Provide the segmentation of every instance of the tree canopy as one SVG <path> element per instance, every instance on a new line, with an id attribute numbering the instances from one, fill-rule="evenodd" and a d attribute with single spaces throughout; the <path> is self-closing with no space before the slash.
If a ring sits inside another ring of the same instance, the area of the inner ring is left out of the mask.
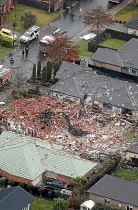
<path id="1" fill-rule="evenodd" d="M 96 7 L 98 8 L 89 9 L 85 14 L 83 18 L 83 21 L 86 25 L 91 26 L 91 29 L 96 31 L 97 35 L 101 29 L 105 28 L 105 27 L 110 25 L 113 24 L 113 19 L 110 13 L 106 12 L 102 7 Z"/>
<path id="2" fill-rule="evenodd" d="M 68 204 L 67 200 L 60 198 L 56 198 L 52 201 L 54 201 L 53 205 L 53 209 L 56 210 L 67 210 L 68 208 Z"/>
<path id="3" fill-rule="evenodd" d="M 48 43 L 43 49 L 45 53 L 48 57 L 53 63 L 65 61 L 74 61 L 78 59 L 79 57 L 79 55 L 75 45 L 74 44 L 67 36 L 60 36 L 56 37 L 54 41 Z"/>

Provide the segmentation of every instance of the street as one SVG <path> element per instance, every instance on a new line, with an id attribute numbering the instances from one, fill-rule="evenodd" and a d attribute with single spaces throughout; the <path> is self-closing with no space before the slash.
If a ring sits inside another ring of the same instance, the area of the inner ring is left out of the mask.
<path id="1" fill-rule="evenodd" d="M 83 13 L 90 8 L 93 8 L 98 6 L 102 6 L 106 9 L 108 9 L 108 0 L 102 0 L 102 4 L 101 5 L 101 0 L 83 0 L 79 2 L 75 8 L 73 8 L 73 13 L 74 11 L 75 17 L 73 21 L 72 19 L 68 13 L 65 13 L 60 17 L 49 25 L 42 29 L 40 33 L 39 38 L 40 39 L 46 35 L 47 34 L 49 34 L 57 28 L 61 28 L 61 30 L 63 30 L 67 31 L 69 38 L 71 38 L 71 39 L 81 32 L 85 31 L 86 26 L 82 23 L 82 19 L 83 18 L 79 17 L 79 8 L 80 6 L 83 10 Z M 33 64 L 34 63 L 38 60 L 39 46 L 39 40 L 35 40 L 30 43 L 30 47 L 28 56 L 27 60 L 29 61 L 26 61 L 26 59 L 22 59 L 22 49 L 18 49 L 18 50 L 14 52 L 13 56 L 14 60 L 15 61 L 13 67 L 10 63 L 10 57 L 5 58 L 1 63 L 2 64 L 11 68 L 11 67 L 14 68 L 19 69 L 19 71 L 23 71 L 26 76 L 29 74 L 32 68 Z M 15 80 L 13 74 L 13 81 Z"/>

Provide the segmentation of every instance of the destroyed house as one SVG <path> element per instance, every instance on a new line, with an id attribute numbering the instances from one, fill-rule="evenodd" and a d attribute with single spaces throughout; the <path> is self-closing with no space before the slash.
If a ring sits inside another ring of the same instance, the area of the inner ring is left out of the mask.
<path id="1" fill-rule="evenodd" d="M 135 144 L 129 147 L 126 151 L 126 159 L 132 161 L 137 167 L 138 165 L 138 142 L 135 143 Z"/>
<path id="2" fill-rule="evenodd" d="M 62 181 L 67 184 L 71 184 L 73 179 L 79 176 L 87 176 L 91 175 L 91 171 L 97 164 L 97 162 L 90 161 L 75 155 L 70 154 L 67 152 L 62 151 L 62 147 L 58 147 L 58 145 L 52 144 L 41 140 L 37 138 L 29 137 L 9 131 L 3 131 L 0 136 L 0 175 L 8 179 L 18 182 L 27 184 L 31 184 L 35 185 L 41 182 L 48 177 L 53 178 L 57 180 Z"/>
<path id="3" fill-rule="evenodd" d="M 95 105 L 101 107 L 110 108 L 122 113 L 130 112 L 132 114 L 137 115 L 138 107 L 138 86 L 137 84 L 124 81 L 95 73 L 92 69 L 79 65 L 67 62 L 64 61 L 56 75 L 56 78 L 58 78 L 58 82 L 50 88 L 50 94 L 59 98 L 64 98 L 69 99 L 73 101 L 82 102 L 87 105 Z"/>
<path id="4" fill-rule="evenodd" d="M 102 203 L 102 204 L 106 202 L 122 208 L 122 209 L 131 210 L 138 210 L 138 201 L 137 197 L 138 193 L 138 184 L 134 182 L 132 182 L 114 177 L 115 176 L 106 175 L 101 179 L 86 192 L 89 194 L 89 199 L 94 201 L 96 203 Z"/>
<path id="5" fill-rule="evenodd" d="M 128 75 L 138 76 L 138 61 L 137 57 L 138 47 L 138 40 L 134 38 L 133 38 L 130 40 L 117 50 L 106 48 L 98 48 L 98 49 L 92 57 L 93 65 L 101 68 L 110 70 Z"/>

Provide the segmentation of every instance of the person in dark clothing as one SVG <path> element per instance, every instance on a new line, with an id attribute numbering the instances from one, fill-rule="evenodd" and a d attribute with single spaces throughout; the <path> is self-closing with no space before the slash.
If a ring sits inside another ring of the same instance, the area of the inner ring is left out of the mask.
<path id="1" fill-rule="evenodd" d="M 23 48 L 22 53 L 22 57 L 24 57 L 25 52 Z"/>
<path id="2" fill-rule="evenodd" d="M 28 48 L 25 49 L 26 57 L 28 56 Z"/>
<path id="3" fill-rule="evenodd" d="M 14 62 L 13 58 L 10 59 L 10 64 L 13 64 Z"/>
<path id="4" fill-rule="evenodd" d="M 26 57 L 28 56 L 29 46 L 27 42 L 25 49 Z"/>

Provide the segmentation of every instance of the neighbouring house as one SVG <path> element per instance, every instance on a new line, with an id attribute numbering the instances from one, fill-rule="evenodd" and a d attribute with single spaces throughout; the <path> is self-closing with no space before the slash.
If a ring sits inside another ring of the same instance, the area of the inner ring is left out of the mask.
<path id="1" fill-rule="evenodd" d="M 137 141 L 134 145 L 129 147 L 126 152 L 126 159 L 129 160 L 138 165 L 138 143 Z"/>
<path id="2" fill-rule="evenodd" d="M 114 177 L 115 176 L 106 175 L 101 179 L 87 191 L 88 195 L 89 195 L 89 199 L 93 200 L 96 203 L 102 203 L 102 204 L 106 202 L 110 203 L 110 202 L 115 205 L 127 210 L 138 210 L 138 184 L 134 182 L 132 182 Z"/>
<path id="3" fill-rule="evenodd" d="M 29 210 L 30 208 L 30 204 L 35 198 L 30 194 L 23 189 L 19 186 L 15 186 L 17 187 L 12 187 L 4 189 L 0 191 L 0 210 Z"/>
<path id="4" fill-rule="evenodd" d="M 59 9 L 63 7 L 63 0 L 28 0 L 30 1 L 26 0 L 18 0 L 19 3 L 22 4 L 26 5 L 40 9 L 45 10 L 51 12 L 55 12 L 59 10 Z"/>
<path id="5" fill-rule="evenodd" d="M 4 22 L 4 13 L 8 12 L 13 6 L 13 0 L 0 0 L 0 24 L 1 26 Z"/>
<path id="6" fill-rule="evenodd" d="M 102 68 L 107 69 L 129 75 L 138 76 L 138 61 L 137 57 L 138 45 L 138 39 L 134 38 L 133 38 L 130 40 L 117 50 L 115 50 L 107 48 L 98 48 L 98 49 L 95 53 L 92 58 L 93 64 L 94 66 Z"/>
<path id="7" fill-rule="evenodd" d="M 50 94 L 59 98 L 64 98 L 91 106 L 97 106 L 101 108 L 109 108 L 121 113 L 130 113 L 137 116 L 138 112 L 138 88 L 137 84 L 128 82 L 102 75 L 97 74 L 96 72 L 89 68 L 79 65 L 67 62 L 63 62 L 59 70 L 56 75 L 58 82 L 50 88 L 49 94 Z"/>
<path id="8" fill-rule="evenodd" d="M 74 178 L 78 176 L 90 176 L 93 168 L 98 164 L 92 161 L 87 160 L 75 155 L 70 154 L 66 152 L 62 151 L 62 147 L 58 147 L 58 146 L 36 138 L 26 136 L 9 131 L 3 131 L 0 136 L 0 175 L 8 179 L 22 183 L 35 185 L 42 182 L 42 180 L 48 177 L 54 178 L 67 184 L 71 184 Z"/>
<path id="9" fill-rule="evenodd" d="M 138 14 L 133 18 L 131 19 L 124 25 L 127 29 L 128 34 L 133 34 L 138 36 Z"/>

